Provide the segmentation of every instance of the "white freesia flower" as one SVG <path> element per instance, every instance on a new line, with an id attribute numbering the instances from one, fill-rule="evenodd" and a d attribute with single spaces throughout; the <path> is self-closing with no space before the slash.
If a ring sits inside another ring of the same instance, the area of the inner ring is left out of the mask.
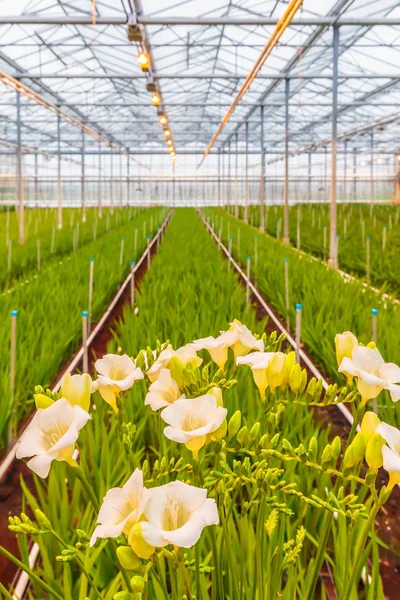
<path id="1" fill-rule="evenodd" d="M 69 401 L 71 405 L 80 405 L 85 411 L 89 411 L 92 386 L 92 380 L 89 374 L 78 374 L 72 375 L 68 372 L 63 379 L 61 389 L 61 396 Z"/>
<path id="2" fill-rule="evenodd" d="M 247 355 L 250 350 L 255 350 L 264 351 L 264 343 L 262 339 L 257 340 L 250 330 L 238 320 L 234 320 L 230 325 L 229 330 L 221 333 L 217 338 L 211 336 L 193 341 L 193 344 L 197 351 L 204 349 L 210 353 L 211 358 L 218 366 L 222 371 L 228 358 L 228 349 L 232 347 L 235 357 Z"/>
<path id="3" fill-rule="evenodd" d="M 398 483 L 400 483 L 400 432 L 397 428 L 382 422 L 377 426 L 376 433 L 380 434 L 387 444 L 382 447 L 383 467 L 389 474 L 390 478 L 388 487 L 391 489 Z"/>
<path id="4" fill-rule="evenodd" d="M 390 393 L 392 400 L 396 403 L 400 398 L 400 385 L 396 385 L 400 380 L 400 368 L 393 363 L 385 363 L 377 348 L 372 348 L 360 346 L 356 346 L 353 350 L 351 358 L 344 357 L 339 367 L 339 371 L 348 374 L 357 378 L 357 387 L 362 397 L 363 405 L 370 399 L 376 397 L 383 389 L 387 389 Z"/>
<path id="5" fill-rule="evenodd" d="M 72 456 L 80 429 L 84 427 L 90 418 L 89 414 L 78 405 L 72 406 L 66 399 L 62 398 L 47 408 L 38 410 L 22 436 L 17 449 L 16 458 L 32 457 L 27 464 L 29 468 L 42 478 L 47 478 L 52 460 L 65 461 L 74 465 Z"/>
<path id="6" fill-rule="evenodd" d="M 242 324 L 239 320 L 235 319 L 230 325 L 230 329 L 223 334 L 231 341 L 230 345 L 233 349 L 235 358 L 240 356 L 244 356 L 250 352 L 250 350 L 264 351 L 264 341 L 261 339 L 257 339 L 246 326 Z"/>
<path id="7" fill-rule="evenodd" d="M 150 546 L 163 547 L 169 544 L 180 547 L 188 548 L 194 545 L 199 539 L 204 527 L 219 524 L 219 518 L 216 504 L 214 499 L 207 499 L 207 490 L 188 485 L 178 480 L 150 490 L 150 499 L 145 509 L 146 521 L 141 522 L 141 532 L 144 539 Z"/>
<path id="8" fill-rule="evenodd" d="M 172 358 L 175 357 L 181 361 L 182 365 L 185 366 L 190 365 L 194 367 L 200 366 L 202 362 L 201 358 L 197 356 L 196 351 L 193 344 L 188 344 L 174 351 L 171 345 L 162 351 L 157 359 L 146 373 L 150 381 L 154 382 L 158 377 L 160 370 L 169 367 Z"/>
<path id="9" fill-rule="evenodd" d="M 121 391 L 125 391 L 131 388 L 137 380 L 143 379 L 144 376 L 140 368 L 136 367 L 135 362 L 127 355 L 122 355 L 107 354 L 103 358 L 96 361 L 95 368 L 98 374 L 98 378 L 96 382 L 97 389 L 105 401 L 113 408 L 115 412 L 119 412 L 116 402 L 116 398 Z"/>
<path id="10" fill-rule="evenodd" d="M 132 475 L 122 487 L 111 488 L 107 493 L 103 500 L 97 520 L 99 524 L 95 529 L 90 541 L 90 546 L 94 545 L 98 538 L 112 538 L 117 537 L 122 533 L 128 535 L 132 526 L 139 522 L 148 499 L 148 492 L 143 484 L 143 475 L 141 470 L 136 469 Z"/>
<path id="11" fill-rule="evenodd" d="M 337 334 L 335 337 L 335 344 L 337 363 L 339 367 L 344 357 L 350 358 L 352 357 L 352 353 L 355 347 L 358 346 L 358 341 L 355 335 L 349 331 L 345 331 L 345 332 L 341 334 Z"/>
<path id="12" fill-rule="evenodd" d="M 231 345 L 231 338 L 223 333 L 217 338 L 211 336 L 193 341 L 193 344 L 197 351 L 199 351 L 204 349 L 208 351 L 210 355 L 212 360 L 216 363 L 221 370 L 223 370 L 228 357 L 228 350 Z"/>
<path id="13" fill-rule="evenodd" d="M 161 412 L 161 417 L 168 425 L 164 430 L 164 434 L 168 439 L 184 444 L 196 455 L 200 449 L 211 435 L 217 439 L 224 435 L 224 426 L 227 413 L 227 409 L 218 405 L 216 396 L 212 394 L 207 394 L 194 399 L 183 399 L 177 400 Z"/>
<path id="14" fill-rule="evenodd" d="M 274 382 L 273 378 L 275 369 L 269 368 L 276 366 L 277 375 L 283 375 L 285 371 L 285 354 L 278 352 L 255 352 L 244 356 L 238 357 L 236 361 L 236 365 L 247 365 L 251 368 L 255 382 L 260 392 L 261 398 L 264 400 L 266 388 Z M 280 385 L 279 381 L 275 386 Z M 279 361 L 279 365 L 275 364 Z"/>
<path id="15" fill-rule="evenodd" d="M 171 376 L 170 369 L 162 368 L 159 372 L 158 379 L 151 384 L 145 399 L 145 405 L 150 405 L 153 411 L 166 407 L 176 401 L 181 396 L 177 383 Z"/>

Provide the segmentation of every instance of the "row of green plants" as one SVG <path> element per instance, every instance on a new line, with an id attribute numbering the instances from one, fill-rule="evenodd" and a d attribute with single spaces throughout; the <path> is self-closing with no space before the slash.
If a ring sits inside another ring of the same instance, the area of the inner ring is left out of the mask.
<path id="1" fill-rule="evenodd" d="M 95 381 L 88 375 L 68 376 L 57 396 L 39 386 L 34 390 L 37 412 L 18 449 L 18 458 L 26 458 L 35 475 L 36 497 L 23 482 L 24 513 L 10 517 L 10 528 L 18 537 L 21 561 L 0 547 L 1 553 L 30 574 L 30 598 L 47 597 L 56 600 L 181 600 L 227 600 L 326 599 L 333 585 L 338 600 L 384 600 L 379 568 L 379 542 L 373 523 L 398 477 L 398 456 L 388 440 L 390 432 L 367 408 L 360 375 L 348 375 L 347 387 L 332 386 L 323 394 L 321 384 L 296 365 L 293 352 L 283 352 L 283 337 L 264 333 L 266 321 L 257 322 L 254 309 L 246 301 L 246 293 L 193 210 L 183 209 L 176 211 L 158 253 L 142 283 L 135 310 L 127 309 L 106 355 L 95 363 Z M 346 401 L 357 417 L 347 439 L 328 439 L 329 426 L 312 418 L 315 407 L 326 407 Z M 377 353 L 373 345 L 363 346 L 348 332 L 335 338 L 339 368 L 349 369 L 353 353 Z M 30 539 L 39 543 L 41 560 L 32 570 L 26 565 Z M 390 482 L 379 490 L 374 485 L 381 464 L 390 472 Z M 395 467 L 385 456 L 394 454 Z M 2 593 L 7 600 L 11 597 L 3 585 Z M 361 431 L 356 435 L 356 424 L 362 421 Z"/>
<path id="2" fill-rule="evenodd" d="M 86 221 L 82 223 L 82 213 L 80 209 L 73 208 L 63 209 L 63 227 L 58 230 L 57 221 L 57 210 L 48 208 L 34 208 L 25 210 L 25 244 L 19 244 L 19 216 L 17 211 L 3 211 L 0 215 L 0 237 L 2 250 L 0 254 L 0 290 L 10 288 L 17 278 L 22 279 L 27 271 L 34 269 L 41 270 L 57 263 L 60 258 L 73 252 L 83 245 L 90 243 L 108 232 L 112 229 L 130 221 L 141 213 L 143 209 L 130 207 L 122 210 L 103 209 L 101 218 L 97 208 L 88 208 L 86 214 Z"/>
<path id="3" fill-rule="evenodd" d="M 399 222 L 400 208 L 392 204 L 371 206 L 367 204 L 338 204 L 337 209 L 338 261 L 340 268 L 376 286 L 389 293 L 399 295 L 400 263 L 397 258 L 400 250 L 400 231 Z M 289 206 L 289 230 L 290 242 L 294 247 L 298 247 L 298 235 L 300 239 L 300 248 L 324 260 L 329 259 L 329 229 L 330 217 L 328 204 L 298 204 Z M 283 238 L 283 205 L 264 207 L 265 231 L 274 237 Z M 248 223 L 259 228 L 260 220 L 260 207 L 251 205 L 248 210 Z M 244 220 L 245 212 L 244 207 L 238 207 L 238 217 Z M 235 207 L 230 207 L 231 214 L 235 215 Z M 369 252 L 369 275 L 367 266 L 368 262 L 367 253 Z"/>
<path id="4" fill-rule="evenodd" d="M 357 281 L 345 281 L 337 271 L 327 268 L 325 264 L 314 260 L 269 236 L 260 234 L 258 229 L 232 216 L 222 209 L 209 208 L 204 210 L 204 214 L 228 248 L 230 237 L 233 255 L 246 271 L 248 257 L 250 257 L 251 276 L 267 299 L 285 321 L 289 320 L 290 327 L 293 334 L 296 318 L 296 304 L 302 304 L 302 325 L 301 334 L 302 340 L 315 362 L 331 378 L 341 383 L 344 379 L 337 375 L 335 354 L 331 342 L 337 331 L 352 330 L 363 343 L 368 343 L 372 336 L 372 309 L 378 310 L 377 323 L 377 338 L 382 355 L 388 360 L 400 364 L 400 350 L 397 339 L 397 332 L 400 327 L 400 310 L 398 305 L 386 300 L 372 291 L 364 287 Z M 386 392 L 379 398 L 379 414 L 390 423 L 399 424 L 399 412 L 390 400 Z M 288 276 L 288 307 L 287 303 L 285 277 L 285 260 L 287 260 Z"/>
<path id="5" fill-rule="evenodd" d="M 89 294 L 90 260 L 94 259 L 92 323 L 102 314 L 107 303 L 117 290 L 118 285 L 130 269 L 130 261 L 136 260 L 147 246 L 147 235 L 154 235 L 167 214 L 165 209 L 158 208 L 145 211 L 128 223 L 117 226 L 97 239 L 79 248 L 50 269 L 37 274 L 31 271 L 25 275 L 24 285 L 14 285 L 8 293 L 0 296 L 0 313 L 2 321 L 2 353 L 0 359 L 0 384 L 3 391 L 0 401 L 1 418 L 0 425 L 1 446 L 5 446 L 11 434 L 15 432 L 20 422 L 32 408 L 29 398 L 30 381 L 39 377 L 49 386 L 63 361 L 71 354 L 81 336 L 81 311 L 88 310 Z M 10 357 L 11 337 L 10 312 L 17 309 L 16 382 L 13 401 L 10 385 Z M 124 237 L 122 254 L 120 247 Z M 137 238 L 135 255 L 135 238 Z"/>

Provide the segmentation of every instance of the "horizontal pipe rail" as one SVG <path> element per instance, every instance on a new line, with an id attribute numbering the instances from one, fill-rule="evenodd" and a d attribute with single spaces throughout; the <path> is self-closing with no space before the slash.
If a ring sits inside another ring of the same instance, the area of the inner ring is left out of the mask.
<path id="1" fill-rule="evenodd" d="M 275 26 L 280 19 L 273 17 L 176 17 L 138 16 L 137 20 L 141 25 L 195 26 Z M 365 18 L 327 17 L 301 17 L 292 20 L 291 26 L 323 26 L 327 27 L 334 26 L 396 26 L 400 25 L 400 18 L 380 17 Z M 0 16 L 0 25 L 93 25 L 93 17 L 88 14 L 87 16 L 81 15 L 50 16 L 34 15 Z M 128 21 L 128 16 L 122 15 L 120 16 L 97 16 L 95 23 L 99 25 L 126 25 Z"/>

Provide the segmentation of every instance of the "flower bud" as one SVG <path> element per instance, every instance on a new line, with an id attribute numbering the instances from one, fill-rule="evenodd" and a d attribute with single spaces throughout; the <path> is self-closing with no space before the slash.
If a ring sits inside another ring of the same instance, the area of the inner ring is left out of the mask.
<path id="1" fill-rule="evenodd" d="M 38 393 L 40 394 L 34 394 L 34 398 L 36 407 L 36 409 L 45 409 L 54 404 L 54 400 L 46 395 L 42 393 Z"/>
<path id="2" fill-rule="evenodd" d="M 137 522 L 131 529 L 128 536 L 128 542 L 132 549 L 135 554 L 139 557 L 144 559 L 148 559 L 154 552 L 155 548 L 147 543 L 143 538 L 141 524 Z"/>
<path id="3" fill-rule="evenodd" d="M 370 437 L 366 445 L 365 455 L 365 459 L 368 465 L 372 469 L 378 469 L 382 467 L 383 463 L 382 447 L 385 445 L 385 441 L 381 435 L 377 433 L 373 433 Z"/>
<path id="4" fill-rule="evenodd" d="M 139 567 L 140 569 L 140 561 L 138 557 L 134 552 L 131 547 L 127 546 L 119 546 L 116 551 L 118 559 L 122 567 L 125 569 L 134 571 Z"/>
<path id="5" fill-rule="evenodd" d="M 237 441 L 242 445 L 244 445 L 246 443 L 248 435 L 248 430 L 247 426 L 243 426 L 239 431 L 237 434 Z"/>
<path id="6" fill-rule="evenodd" d="M 350 445 L 347 449 L 344 456 L 344 467 L 352 467 L 359 463 L 364 458 L 365 448 L 365 442 L 364 437 L 361 432 L 358 432 Z"/>
<path id="7" fill-rule="evenodd" d="M 369 440 L 375 432 L 380 423 L 380 421 L 376 414 L 372 411 L 367 411 L 364 416 L 361 425 L 361 432 L 363 435 L 365 443 L 367 444 Z"/>
<path id="8" fill-rule="evenodd" d="M 301 368 L 299 364 L 295 364 L 292 368 L 289 375 L 289 383 L 290 389 L 294 392 L 298 391 L 300 388 L 302 381 L 302 375 Z"/>
<path id="9" fill-rule="evenodd" d="M 251 441 L 255 440 L 258 436 L 260 431 L 260 423 L 258 422 L 256 422 L 252 427 L 250 430 L 249 435 L 249 440 Z"/>
<path id="10" fill-rule="evenodd" d="M 121 592 L 117 592 L 113 597 L 113 600 L 132 600 L 132 594 L 126 591 L 119 591 Z"/>
<path id="11" fill-rule="evenodd" d="M 145 587 L 145 582 L 144 578 L 138 575 L 135 575 L 135 576 L 131 578 L 130 583 L 131 583 L 132 591 L 136 593 L 141 593 L 144 591 Z"/>
<path id="12" fill-rule="evenodd" d="M 274 393 L 275 389 L 283 384 L 285 377 L 286 355 L 281 352 L 275 352 L 268 364 L 267 370 L 266 371 L 268 384 L 270 388 L 272 393 Z"/>
<path id="13" fill-rule="evenodd" d="M 229 438 L 233 437 L 239 430 L 241 425 L 241 411 L 237 410 L 233 415 L 229 421 L 228 426 L 228 432 Z"/>
<path id="14" fill-rule="evenodd" d="M 223 407 L 223 398 L 222 391 L 220 387 L 215 386 L 206 392 L 209 394 L 213 395 L 216 398 L 217 406 L 219 406 Z"/>
<path id="15" fill-rule="evenodd" d="M 336 334 L 335 339 L 336 355 L 338 367 L 339 367 L 344 357 L 352 358 L 352 353 L 354 349 L 358 344 L 358 341 L 356 337 L 353 333 L 347 331 L 342 334 Z"/>

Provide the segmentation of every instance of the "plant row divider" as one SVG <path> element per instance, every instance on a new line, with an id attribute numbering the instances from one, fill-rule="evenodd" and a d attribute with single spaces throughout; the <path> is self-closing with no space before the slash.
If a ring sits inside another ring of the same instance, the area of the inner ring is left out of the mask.
<path id="1" fill-rule="evenodd" d="M 266 302 L 261 294 L 254 284 L 229 253 L 228 250 L 205 219 L 201 211 L 197 210 L 199 215 L 210 234 L 217 243 L 227 258 L 236 270 L 245 283 L 249 287 L 259 303 L 280 332 L 285 334 L 287 341 L 295 351 L 297 348 L 296 341 L 282 324 L 279 319 Z M 302 348 L 298 349 L 300 359 L 316 379 L 321 379 L 324 390 L 328 388 L 329 384 L 316 366 Z M 353 423 L 353 417 L 351 413 L 343 404 L 338 404 L 334 406 L 339 409 L 350 425 Z"/>
<path id="2" fill-rule="evenodd" d="M 96 325 L 87 340 L 88 349 L 100 332 L 108 318 L 115 308 L 119 300 L 136 272 L 151 253 L 152 249 L 164 232 L 171 219 L 173 214 L 173 210 L 171 210 L 157 233 L 146 248 L 141 257 L 124 281 L 100 320 Z M 0 466 L 0 482 L 15 460 L 16 456 L 17 447 L 22 434 L 30 422 L 29 420 L 23 430 L 3 461 Z M 29 584 L 29 577 L 26 572 L 22 571 L 17 577 L 13 595 L 13 600 L 23 600 Z M 75 355 L 52 388 L 52 392 L 56 392 L 60 389 L 63 378 L 68 373 L 72 373 L 83 357 L 84 350 L 83 345 Z M 28 560 L 29 568 L 33 570 L 39 555 L 39 546 L 35 541 L 30 550 Z M 73 457 L 76 459 L 78 454 L 77 450 Z"/>

